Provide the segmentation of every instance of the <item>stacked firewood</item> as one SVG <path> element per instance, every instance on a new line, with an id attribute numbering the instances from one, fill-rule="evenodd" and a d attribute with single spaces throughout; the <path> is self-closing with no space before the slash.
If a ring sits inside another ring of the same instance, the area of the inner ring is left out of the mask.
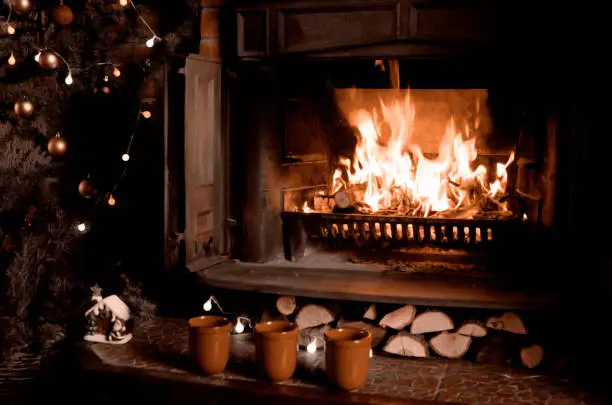
<path id="1" fill-rule="evenodd" d="M 457 326 L 449 315 L 443 311 L 429 309 L 419 310 L 416 306 L 406 305 L 384 314 L 379 314 L 375 303 L 368 306 L 358 320 L 342 318 L 339 305 L 314 303 L 309 302 L 301 307 L 293 296 L 284 296 L 277 299 L 275 311 L 277 316 L 293 320 L 300 329 L 299 345 L 306 348 L 309 344 L 321 349 L 324 344 L 324 332 L 331 327 L 353 327 L 368 330 L 372 336 L 372 346 L 388 353 L 406 357 L 424 357 L 437 356 L 450 359 L 469 358 L 480 362 L 500 364 L 518 363 L 528 368 L 535 368 L 542 363 L 544 352 L 542 346 L 533 342 L 523 321 L 519 315 L 513 312 L 506 312 L 480 320 L 465 321 Z M 266 318 L 275 318 L 266 313 Z"/>

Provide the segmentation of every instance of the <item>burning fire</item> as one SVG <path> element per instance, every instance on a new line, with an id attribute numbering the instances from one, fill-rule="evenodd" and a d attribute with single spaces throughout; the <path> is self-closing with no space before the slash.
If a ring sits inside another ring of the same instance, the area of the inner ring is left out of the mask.
<path id="1" fill-rule="evenodd" d="M 489 173 L 485 165 L 478 165 L 473 169 L 478 154 L 476 148 L 476 136 L 470 133 L 469 126 L 461 130 L 451 117 L 439 145 L 437 158 L 426 157 L 419 146 L 411 142 L 415 116 L 415 109 L 408 92 L 405 98 L 396 98 L 387 106 L 381 101 L 380 110 L 369 111 L 362 109 L 350 113 L 347 119 L 357 130 L 357 144 L 352 158 L 340 158 L 333 177 L 331 195 L 343 191 L 352 195 L 360 212 L 400 215 L 431 216 L 440 214 L 467 217 L 482 211 L 488 206 L 494 211 L 510 214 L 506 203 L 500 200 L 505 196 L 508 179 L 507 167 L 515 160 L 512 153 L 506 163 L 497 163 L 494 173 Z M 305 204 L 302 211 L 309 212 L 310 208 Z M 473 127 L 478 128 L 478 121 Z"/>

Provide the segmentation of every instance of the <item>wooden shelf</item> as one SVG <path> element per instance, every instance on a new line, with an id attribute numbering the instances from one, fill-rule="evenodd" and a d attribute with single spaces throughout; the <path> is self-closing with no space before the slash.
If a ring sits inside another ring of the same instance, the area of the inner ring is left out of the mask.
<path id="1" fill-rule="evenodd" d="M 431 274 L 424 275 L 374 271 L 303 268 L 291 265 L 279 266 L 232 262 L 225 262 L 196 273 L 202 282 L 213 287 L 235 290 L 331 299 L 433 306 L 499 309 L 534 309 L 546 307 L 553 303 L 553 297 L 540 291 L 527 292 L 518 290 L 498 280 Z"/>

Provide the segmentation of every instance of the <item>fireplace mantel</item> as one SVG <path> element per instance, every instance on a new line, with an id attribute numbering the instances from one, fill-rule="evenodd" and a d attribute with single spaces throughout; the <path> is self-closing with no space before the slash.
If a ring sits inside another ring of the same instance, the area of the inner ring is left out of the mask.
<path id="1" fill-rule="evenodd" d="M 302 1 L 248 2 L 237 2 L 232 17 L 236 25 L 237 44 L 236 55 L 239 60 L 260 59 L 296 55 L 312 58 L 416 58 L 449 56 L 468 53 L 488 47 L 499 38 L 503 24 L 500 16 L 509 14 L 501 9 L 500 3 L 468 0 L 452 1 L 432 0 L 318 0 L 306 2 Z"/>
<path id="2" fill-rule="evenodd" d="M 507 54 L 508 39 L 517 40 L 525 31 L 523 7 L 519 3 L 499 2 L 483 0 L 304 0 L 243 1 L 202 0 L 200 55 L 207 57 L 216 57 L 220 54 L 219 32 L 223 31 L 228 39 L 222 45 L 225 54 L 240 61 L 253 61 L 296 56 L 317 59 L 374 58 L 388 59 L 397 58 L 433 58 L 480 55 Z"/>

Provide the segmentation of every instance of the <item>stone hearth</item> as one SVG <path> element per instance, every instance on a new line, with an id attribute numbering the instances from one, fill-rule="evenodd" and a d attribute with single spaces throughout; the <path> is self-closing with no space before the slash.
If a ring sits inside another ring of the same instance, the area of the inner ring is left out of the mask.
<path id="1" fill-rule="evenodd" d="M 382 403 L 381 398 L 409 403 L 403 400 L 420 400 L 470 404 L 545 404 L 549 405 L 590 404 L 600 403 L 588 395 L 564 381 L 535 373 L 518 370 L 508 367 L 480 364 L 464 361 L 450 361 L 438 359 L 410 359 L 398 358 L 376 353 L 371 364 L 368 382 L 365 387 L 350 394 L 351 398 L 343 396 L 343 400 L 360 403 Z M 259 382 L 251 385 L 259 388 L 266 384 L 258 381 L 253 370 L 253 345 L 248 334 L 233 335 L 232 358 L 226 372 L 217 376 L 203 376 L 194 371 L 187 356 L 187 324 L 184 319 L 158 318 L 136 333 L 132 342 L 121 346 L 98 344 L 85 344 L 85 349 L 94 354 L 108 371 L 117 370 L 130 370 L 142 376 L 154 376 L 166 380 L 204 386 L 226 386 L 232 382 Z M 295 379 L 270 387 L 284 388 L 298 387 L 332 397 L 337 393 L 326 392 L 324 374 L 324 354 L 322 350 L 312 355 L 300 350 L 298 371 Z"/>

